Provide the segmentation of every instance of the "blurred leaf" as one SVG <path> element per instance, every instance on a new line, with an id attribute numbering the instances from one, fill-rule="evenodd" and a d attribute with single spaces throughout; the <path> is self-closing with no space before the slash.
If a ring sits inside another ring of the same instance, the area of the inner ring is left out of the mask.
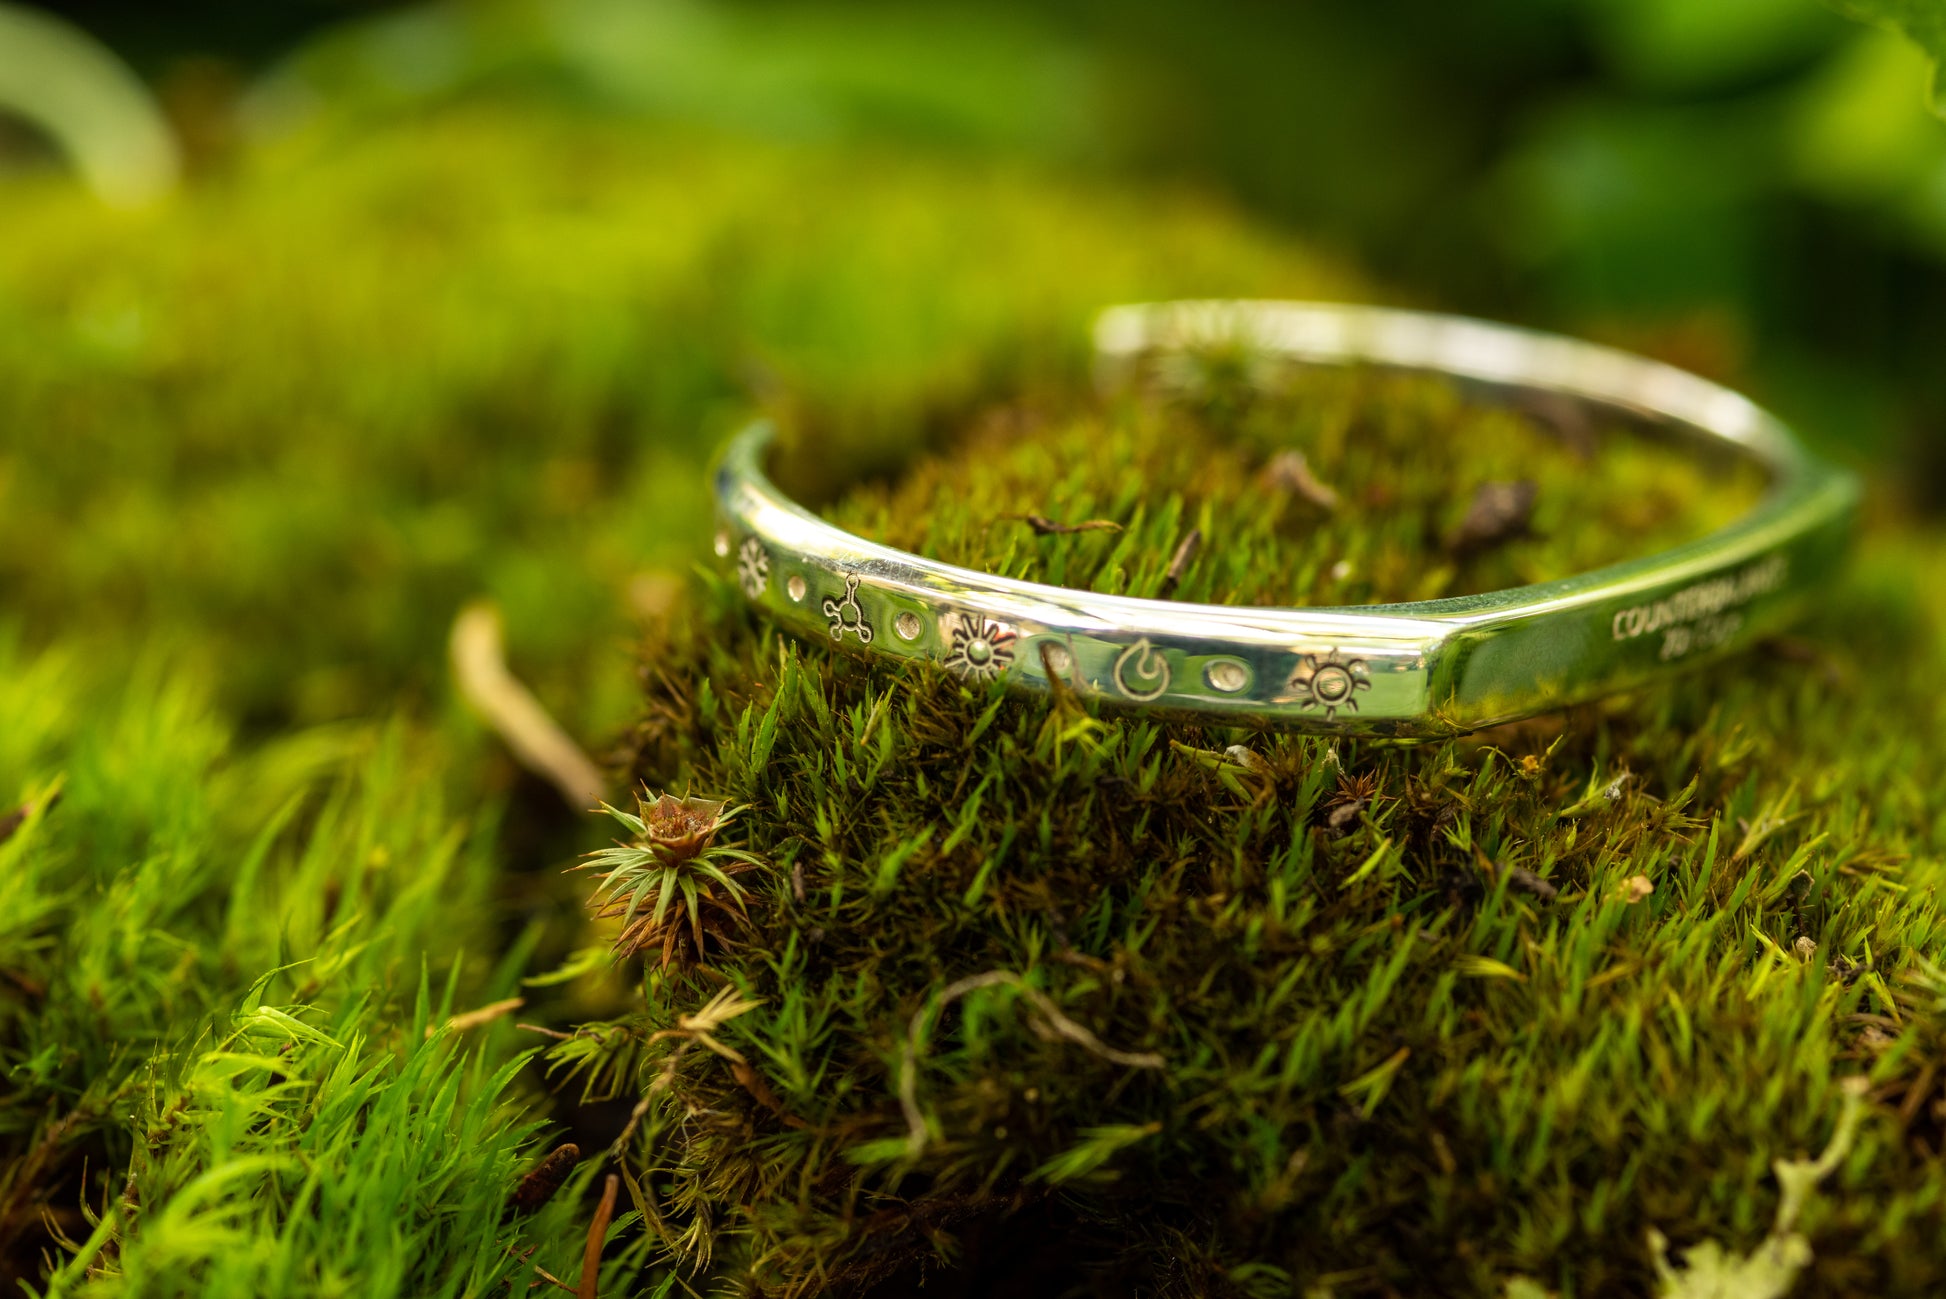
<path id="1" fill-rule="evenodd" d="M 1800 181 L 1825 199 L 1851 203 L 1871 203 L 1897 198 L 1946 166 L 1946 135 L 1913 91 L 1930 75 L 1927 60 L 1911 44 L 1885 33 L 1864 32 L 1804 86 L 1791 141 L 1793 167 Z"/>
<path id="2" fill-rule="evenodd" d="M 1800 0 L 1629 0 L 1587 0 L 1605 56 L 1634 84 L 1656 90 L 1712 90 L 1774 74 L 1810 59 L 1842 38 L 1846 25 L 1830 13 Z"/>
<path id="3" fill-rule="evenodd" d="M 314 42 L 267 81 L 253 101 L 261 123 L 280 125 L 346 106 L 381 112 L 512 80 L 571 86 L 611 107 L 656 118 L 709 123 L 781 139 L 829 139 L 876 133 L 940 144 L 1062 154 L 1088 150 L 1102 133 L 1091 63 L 1032 11 L 937 4 L 906 8 L 844 4 L 748 9 L 701 0 L 492 0 L 460 8 L 416 8 L 354 24 Z"/>
<path id="4" fill-rule="evenodd" d="M 1510 152 L 1487 196 L 1492 222 L 1508 260 L 1544 270 L 1560 294 L 1584 311 L 1626 314 L 1749 300 L 1768 269 L 1753 230 L 1773 179 L 1780 115 L 1773 105 L 1652 106 L 1606 97 L 1563 105 L 1538 117 Z"/>
<path id="5" fill-rule="evenodd" d="M 1856 19 L 1898 31 L 1923 49 L 1937 66 L 1946 55 L 1946 0 L 1826 0 L 1840 11 Z M 1946 116 L 1946 95 L 1942 95 L 1938 74 L 1935 69 L 1933 104 L 1936 111 Z"/>

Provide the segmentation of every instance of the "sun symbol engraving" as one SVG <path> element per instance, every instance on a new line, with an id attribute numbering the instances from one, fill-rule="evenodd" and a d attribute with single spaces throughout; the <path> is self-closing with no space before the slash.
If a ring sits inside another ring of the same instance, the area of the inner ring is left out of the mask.
<path id="1" fill-rule="evenodd" d="M 770 566 L 767 554 L 761 542 L 754 536 L 744 541 L 738 552 L 737 571 L 740 584 L 747 597 L 754 600 L 760 597 L 767 587 Z"/>
<path id="2" fill-rule="evenodd" d="M 1341 659 L 1335 649 L 1323 655 L 1309 654 L 1290 679 L 1290 687 L 1305 710 L 1322 707 L 1327 721 L 1332 720 L 1338 709 L 1359 710 L 1355 692 L 1371 688 L 1366 661 L 1362 659 Z"/>
<path id="3" fill-rule="evenodd" d="M 949 649 L 942 661 L 946 668 L 966 680 L 983 682 L 997 679 L 1010 668 L 1015 658 L 1016 633 L 1008 626 L 977 615 L 956 613 L 949 616 L 945 624 Z"/>
<path id="4" fill-rule="evenodd" d="M 870 645 L 874 638 L 874 629 L 865 619 L 856 597 L 859 579 L 854 576 L 845 578 L 846 585 L 845 598 L 841 601 L 827 596 L 822 603 L 822 612 L 829 621 L 828 631 L 833 640 L 841 642 L 848 632 L 856 636 L 861 645 Z"/>
<path id="5" fill-rule="evenodd" d="M 1139 703 L 1159 698 L 1169 687 L 1172 671 L 1168 660 L 1150 644 L 1146 637 L 1125 648 L 1114 663 L 1113 681 L 1125 696 Z"/>

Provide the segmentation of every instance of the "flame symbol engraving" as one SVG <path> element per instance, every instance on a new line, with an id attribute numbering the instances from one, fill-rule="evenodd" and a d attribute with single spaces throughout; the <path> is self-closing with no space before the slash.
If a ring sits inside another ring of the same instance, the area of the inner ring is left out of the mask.
<path id="1" fill-rule="evenodd" d="M 1114 682 L 1124 695 L 1135 701 L 1144 702 L 1158 698 L 1169 688 L 1171 669 L 1165 657 L 1151 646 L 1148 638 L 1142 638 L 1125 649 L 1116 660 L 1113 673 Z"/>

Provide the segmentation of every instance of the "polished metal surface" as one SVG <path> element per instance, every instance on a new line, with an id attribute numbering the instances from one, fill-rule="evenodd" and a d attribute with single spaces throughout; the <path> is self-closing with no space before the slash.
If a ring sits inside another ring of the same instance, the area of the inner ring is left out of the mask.
<path id="1" fill-rule="evenodd" d="M 1772 479 L 1764 500 L 1742 520 L 1686 546 L 1555 582 L 1414 604 L 1323 608 L 1230 607 L 1102 595 L 987 575 L 880 546 L 819 519 L 778 492 L 761 467 L 771 428 L 755 423 L 731 441 L 714 474 L 722 528 L 715 547 L 754 604 L 793 629 L 866 654 L 928 660 L 973 682 L 1004 680 L 1010 688 L 1045 692 L 1055 677 L 1078 693 L 1136 709 L 1290 729 L 1404 736 L 1443 736 L 1517 719 L 1632 686 L 1743 646 L 1795 617 L 1841 562 L 1858 494 L 1855 480 L 1810 458 L 1783 424 L 1740 395 L 1679 369 L 1597 345 L 1459 318 L 1368 307 L 1276 302 L 1189 302 L 1111 308 L 1098 321 L 1095 344 L 1108 378 L 1151 358 L 1227 345 L 1302 364 L 1389 366 L 1446 375 L 1509 401 L 1569 399 L 1731 447 L 1763 464 Z"/>

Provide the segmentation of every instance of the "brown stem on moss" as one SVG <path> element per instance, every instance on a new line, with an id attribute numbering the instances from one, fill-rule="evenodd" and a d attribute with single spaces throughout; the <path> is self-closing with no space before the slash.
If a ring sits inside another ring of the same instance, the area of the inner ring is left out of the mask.
<path id="1" fill-rule="evenodd" d="M 619 1190 L 620 1178 L 611 1172 L 606 1178 L 603 1193 L 590 1226 L 585 1247 L 582 1269 L 577 1290 L 578 1299 L 597 1299 L 600 1263 L 605 1237 L 612 1218 Z"/>
<path id="2" fill-rule="evenodd" d="M 1064 524 L 1039 514 L 1031 514 L 1003 517 L 1016 518 L 1028 524 L 1038 536 L 1067 535 L 1095 531 L 1120 531 L 1122 525 L 1111 520 L 1103 519 L 1088 520 L 1077 524 Z"/>
<path id="3" fill-rule="evenodd" d="M 1172 597 L 1186 571 L 1200 549 L 1203 537 L 1199 528 L 1193 528 L 1176 549 L 1161 584 L 1160 593 L 1161 599 Z"/>

